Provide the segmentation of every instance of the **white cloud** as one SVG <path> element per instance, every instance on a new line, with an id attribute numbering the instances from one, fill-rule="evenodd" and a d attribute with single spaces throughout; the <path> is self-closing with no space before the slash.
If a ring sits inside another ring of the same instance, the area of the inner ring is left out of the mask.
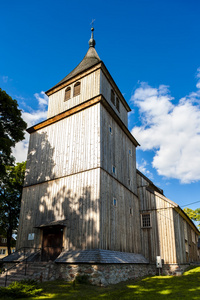
<path id="1" fill-rule="evenodd" d="M 27 111 L 22 110 L 22 117 L 27 124 L 28 128 L 44 120 L 47 116 L 47 112 L 48 98 L 44 92 L 42 90 L 42 92 L 34 94 L 35 97 L 38 101 L 38 109 L 34 110 L 27 106 L 26 105 L 26 110 L 29 110 Z M 29 135 L 27 132 L 25 135 L 25 139 L 22 141 L 16 144 L 15 148 L 13 150 L 13 154 L 16 159 L 16 162 L 21 162 L 26 160 L 27 158 L 28 147 L 29 139 Z"/>
<path id="2" fill-rule="evenodd" d="M 196 86 L 199 90 L 200 88 L 200 66 L 197 70 L 197 74 L 196 77 L 198 80 Z"/>
<path id="3" fill-rule="evenodd" d="M 34 124 L 38 123 L 43 120 L 47 117 L 47 111 L 35 110 L 37 111 L 28 112 L 24 112 L 23 110 L 22 115 L 22 117 L 27 124 L 29 128 L 30 127 L 34 125 Z"/>
<path id="4" fill-rule="evenodd" d="M 3 82 L 6 83 L 8 82 L 8 76 L 2 76 Z"/>
<path id="5" fill-rule="evenodd" d="M 136 89 L 134 94 L 131 99 L 139 108 L 141 119 L 141 126 L 135 127 L 132 129 L 132 133 L 141 145 L 141 150 L 154 150 L 155 154 L 151 165 L 157 170 L 158 174 L 171 178 L 179 179 L 181 183 L 190 183 L 200 180 L 200 95 L 200 89 L 179 100 L 178 104 L 174 105 L 167 86 L 162 85 L 157 88 L 153 88 L 145 83 L 141 83 L 140 87 Z M 200 67 L 197 74 L 197 78 L 200 78 L 200 71 Z M 199 86 L 197 83 L 197 88 L 200 87 L 200 79 L 199 80 Z"/>
<path id="6" fill-rule="evenodd" d="M 146 160 L 142 159 L 141 163 L 140 165 L 137 161 L 136 165 L 137 169 L 145 175 L 150 179 L 153 180 L 153 175 L 147 168 L 148 164 Z"/>
<path id="7" fill-rule="evenodd" d="M 48 104 L 48 97 L 43 90 L 42 92 L 41 90 L 40 94 L 36 93 L 34 95 L 38 101 L 39 105 L 39 106 L 41 109 L 47 106 Z"/>

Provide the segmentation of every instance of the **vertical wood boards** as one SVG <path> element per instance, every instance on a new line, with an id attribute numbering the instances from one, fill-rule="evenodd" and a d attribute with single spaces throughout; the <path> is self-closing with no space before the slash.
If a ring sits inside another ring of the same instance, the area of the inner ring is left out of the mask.
<path id="1" fill-rule="evenodd" d="M 194 231 L 192 227 L 178 214 L 179 213 L 175 211 L 173 212 L 174 218 L 174 227 L 175 235 L 176 251 L 179 263 L 186 263 L 195 262 L 199 260 L 198 241 L 198 236 Z"/>
<path id="2" fill-rule="evenodd" d="M 96 70 L 96 71 L 87 75 L 79 80 L 78 80 L 81 84 L 80 93 L 81 94 L 74 97 L 73 95 L 73 91 L 75 82 L 69 85 L 71 88 L 71 97 L 68 101 L 64 101 L 65 97 L 65 91 L 67 87 L 64 88 L 60 90 L 49 96 L 48 114 L 47 117 L 48 118 L 58 115 L 58 114 L 67 110 L 92 98 L 100 94 L 100 70 Z"/>
<path id="3" fill-rule="evenodd" d="M 70 224 L 65 230 L 65 235 L 64 244 L 66 248 L 85 248 L 98 247 L 99 243 L 99 203 L 98 205 L 100 180 L 98 167 L 100 167 L 100 104 L 96 104 L 88 109 L 78 113 L 31 134 L 25 182 L 25 187 L 23 193 L 19 230 L 20 234 L 18 240 L 18 248 L 22 246 L 37 246 L 41 245 L 40 230 L 32 227 L 54 220 L 67 218 Z M 28 234 L 34 232 L 36 235 L 34 242 L 27 241 Z"/>
<path id="4" fill-rule="evenodd" d="M 26 220 L 20 224 L 21 237 L 17 245 L 37 246 L 41 246 L 41 230 L 33 227 L 55 220 L 68 219 L 68 226 L 64 231 L 64 245 L 65 249 L 90 248 L 101 248 L 139 253 L 141 248 L 140 235 L 138 229 L 140 225 L 138 199 L 133 193 L 137 193 L 136 178 L 135 145 L 129 139 L 101 104 L 97 104 L 91 107 L 31 134 L 23 200 L 21 219 Z M 36 233 L 35 241 L 27 241 L 27 236 L 30 231 Z M 113 210 L 113 194 L 117 199 L 117 207 Z M 117 172 L 113 178 L 112 166 L 116 167 Z M 112 134 L 110 136 L 109 123 L 112 127 Z M 30 220 L 25 218 L 30 211 Z M 130 215 L 130 207 L 134 213 Z M 98 240 L 101 233 L 101 242 Z M 102 175 L 100 176 L 100 166 Z"/>
<path id="5" fill-rule="evenodd" d="M 101 163 L 101 167 L 113 176 L 123 184 L 131 191 L 137 195 L 136 169 L 135 149 L 135 145 L 129 139 L 120 127 L 114 120 L 102 105 L 101 107 L 101 144 L 100 142 L 101 150 L 100 148 L 101 154 L 100 153 Z M 116 174 L 113 174 L 113 165 L 116 169 Z"/>
<path id="6" fill-rule="evenodd" d="M 25 186 L 42 182 L 48 180 L 80 172 L 100 166 L 100 144 L 100 104 L 97 104 L 87 109 L 80 112 L 35 132 L 31 134 L 30 139 L 29 153 L 27 160 L 27 167 L 25 181 Z"/>
<path id="7" fill-rule="evenodd" d="M 19 235 L 17 247 L 41 247 L 40 234 L 41 229 L 33 228 L 52 221 L 61 220 L 67 220 L 67 227 L 64 233 L 64 244 L 66 249 L 74 249 L 97 248 L 99 247 L 99 230 L 100 226 L 99 221 L 99 201 L 100 195 L 99 191 L 100 173 L 100 169 L 95 169 L 88 171 L 32 186 L 24 188 L 23 193 L 22 205 L 20 218 L 19 231 Z M 34 241 L 28 241 L 28 233 L 35 233 L 35 237 Z"/>
<path id="8" fill-rule="evenodd" d="M 139 215 L 139 207 L 138 198 L 130 191 L 125 187 L 118 182 L 108 173 L 101 169 L 100 204 L 100 247 L 103 249 L 121 251 L 129 252 L 140 253 L 141 249 L 140 235 L 140 231 L 138 229 L 140 224 Z M 117 201 L 116 207 L 113 203 L 113 197 L 115 197 Z M 130 206 L 133 210 L 133 214 L 130 214 Z"/>
<path id="9" fill-rule="evenodd" d="M 116 107 L 111 101 L 111 89 L 113 89 L 113 88 L 110 83 L 109 83 L 107 79 L 102 71 L 100 71 L 100 82 L 101 80 L 100 88 L 100 92 L 108 102 L 119 117 L 126 126 L 128 127 L 128 123 L 127 112 L 126 108 L 124 106 L 121 101 L 120 102 L 120 111 L 118 111 Z M 114 89 L 114 91 L 116 97 L 116 92 Z M 117 95 L 119 99 L 120 100 L 120 99 L 119 95 Z"/>
<path id="10" fill-rule="evenodd" d="M 145 188 L 149 185 L 147 180 L 139 174 L 137 174 L 138 194 L 139 199 L 140 203 L 140 212 L 149 212 L 151 215 L 151 228 L 141 229 L 141 234 L 142 252 L 145 257 L 149 258 L 150 261 L 155 261 L 157 255 L 161 256 L 165 263 L 185 263 L 191 261 L 197 261 L 198 259 L 197 242 L 191 242 L 191 237 L 193 229 L 188 222 L 187 227 L 189 250 L 188 259 L 187 261 L 186 254 L 185 240 L 184 227 L 184 222 L 186 222 L 180 214 L 176 211 L 174 206 L 171 201 L 166 198 L 162 195 L 158 193 L 151 192 Z"/>
<path id="11" fill-rule="evenodd" d="M 101 139 L 100 144 L 101 174 L 100 187 L 100 234 L 101 248 L 109 250 L 123 251 L 139 253 L 141 249 L 140 231 L 138 230 L 140 225 L 139 214 L 139 205 L 137 196 L 136 168 L 135 151 L 135 146 L 129 139 L 120 127 L 102 105 L 101 107 L 101 117 L 100 135 Z M 117 199 L 117 204 L 113 206 L 113 198 Z M 113 174 L 113 167 L 115 167 L 116 172 Z M 133 213 L 130 215 L 130 207 Z"/>

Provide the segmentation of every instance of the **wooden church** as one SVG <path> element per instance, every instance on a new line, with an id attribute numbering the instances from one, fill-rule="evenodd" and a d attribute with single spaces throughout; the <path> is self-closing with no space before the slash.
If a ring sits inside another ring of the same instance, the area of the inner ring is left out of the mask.
<path id="1" fill-rule="evenodd" d="M 88 52 L 78 66 L 62 80 L 46 92 L 49 97 L 48 116 L 46 120 L 28 129 L 30 136 L 26 173 L 23 192 L 17 242 L 17 249 L 24 247 L 36 249 L 42 249 L 42 259 L 51 260 L 59 262 L 70 262 L 69 254 L 78 253 L 84 263 L 89 262 L 91 253 L 104 251 L 104 254 L 115 253 L 115 257 L 119 257 L 119 262 L 134 263 L 134 257 L 130 254 L 138 255 L 138 262 L 156 263 L 156 256 L 160 256 L 165 264 L 183 264 L 199 261 L 198 237 L 199 231 L 178 205 L 165 197 L 162 190 L 155 186 L 152 182 L 136 169 L 136 147 L 140 145 L 128 129 L 128 112 L 132 111 L 103 62 L 99 57 L 95 49 L 95 42 L 92 29 Z M 87 251 L 87 257 L 80 256 Z M 71 262 L 76 261 L 75 256 Z"/>

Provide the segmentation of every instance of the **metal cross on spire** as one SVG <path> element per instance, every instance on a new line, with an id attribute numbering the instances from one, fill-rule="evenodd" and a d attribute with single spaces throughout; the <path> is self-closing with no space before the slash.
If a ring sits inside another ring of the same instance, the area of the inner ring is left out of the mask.
<path id="1" fill-rule="evenodd" d="M 96 19 L 92 19 L 92 22 L 89 24 L 92 25 L 92 28 L 95 20 Z"/>
<path id="2" fill-rule="evenodd" d="M 94 30 L 93 26 L 95 19 L 92 19 L 92 22 L 89 24 L 92 25 L 91 32 L 91 37 L 89 41 L 89 47 L 95 47 L 95 43 L 96 45 L 94 38 L 93 32 Z"/>

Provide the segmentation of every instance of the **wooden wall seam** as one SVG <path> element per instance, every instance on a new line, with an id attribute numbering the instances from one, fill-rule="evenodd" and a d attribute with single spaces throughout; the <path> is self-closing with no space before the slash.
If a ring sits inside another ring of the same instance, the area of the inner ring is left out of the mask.
<path id="1" fill-rule="evenodd" d="M 32 184 L 23 186 L 23 188 L 27 188 L 41 184 L 44 184 L 45 183 L 59 180 L 63 178 L 73 176 L 78 174 L 87 172 L 97 169 L 103 170 L 105 172 L 119 183 L 126 188 L 129 192 L 133 193 L 137 198 L 139 196 L 136 194 L 120 181 L 114 176 L 102 167 L 100 166 L 96 167 L 88 169 L 87 169 L 77 172 L 69 174 L 54 178 L 47 180 L 46 180 Z"/>

